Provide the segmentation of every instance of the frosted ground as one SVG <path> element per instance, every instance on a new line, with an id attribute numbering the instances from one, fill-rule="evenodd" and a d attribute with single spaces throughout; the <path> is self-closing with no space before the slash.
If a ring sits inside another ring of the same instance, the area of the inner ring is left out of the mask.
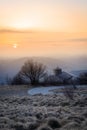
<path id="1" fill-rule="evenodd" d="M 4 88 L 2 86 L 0 89 L 0 130 L 87 130 L 87 86 L 78 89 L 77 93 L 74 94 L 74 100 L 70 100 L 63 95 L 54 93 L 52 94 L 48 94 L 44 95 L 40 94 L 32 95 L 28 95 L 28 92 L 29 88 L 25 86 L 11 86 L 13 87 L 8 86 Z M 59 91 L 60 93 L 60 89 L 56 91 Z M 22 94 L 20 94 L 21 91 Z M 7 96 L 6 94 L 7 92 Z"/>

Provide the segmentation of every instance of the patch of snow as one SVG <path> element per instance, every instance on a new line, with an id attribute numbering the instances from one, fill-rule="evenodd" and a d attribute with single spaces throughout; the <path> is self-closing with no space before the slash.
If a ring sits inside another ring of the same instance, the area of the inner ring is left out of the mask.
<path id="1" fill-rule="evenodd" d="M 51 87 L 40 87 L 34 88 L 29 90 L 28 93 L 30 95 L 42 94 L 43 95 L 50 94 L 54 93 L 50 90 L 55 90 L 56 89 L 64 87 L 62 86 L 55 86 L 57 87 L 53 86 Z"/>

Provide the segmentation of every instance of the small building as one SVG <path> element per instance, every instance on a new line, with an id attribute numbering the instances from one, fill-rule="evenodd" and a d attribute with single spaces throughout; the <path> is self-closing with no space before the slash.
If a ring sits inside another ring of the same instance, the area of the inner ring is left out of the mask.
<path id="1" fill-rule="evenodd" d="M 64 84 L 64 85 L 68 84 L 72 84 L 74 88 L 76 88 L 75 84 L 74 79 L 75 78 L 73 74 L 63 71 L 61 70 L 63 69 L 57 68 L 54 70 L 54 74 L 56 75 L 52 75 L 48 76 L 47 81 L 49 82 L 47 83 L 60 84 Z"/>

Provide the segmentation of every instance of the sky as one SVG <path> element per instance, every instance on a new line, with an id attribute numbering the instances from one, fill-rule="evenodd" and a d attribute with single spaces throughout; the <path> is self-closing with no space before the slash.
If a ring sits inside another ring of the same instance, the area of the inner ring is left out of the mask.
<path id="1" fill-rule="evenodd" d="M 87 20 L 87 0 L 0 0 L 0 24 L 1 28 L 5 28 L 5 27 L 9 28 L 26 29 L 30 28 L 37 29 L 49 30 L 62 31 L 79 31 L 83 32 L 86 31 L 87 33 L 87 24 L 86 26 Z"/>
<path id="2" fill-rule="evenodd" d="M 0 0 L 0 57 L 15 57 L 36 56 L 57 57 L 62 57 L 67 56 L 65 57 L 76 56 L 87 56 L 87 0 Z"/>

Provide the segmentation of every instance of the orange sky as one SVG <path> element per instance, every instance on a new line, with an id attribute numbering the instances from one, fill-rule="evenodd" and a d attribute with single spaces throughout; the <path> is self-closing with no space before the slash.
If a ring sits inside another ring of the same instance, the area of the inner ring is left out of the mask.
<path id="1" fill-rule="evenodd" d="M 75 33 L 75 34 L 66 33 L 48 32 L 39 32 L 21 33 L 13 32 L 7 33 L 9 32 L 2 32 L 4 33 L 0 33 L 0 42 L 1 40 L 0 47 L 0 56 L 5 57 L 17 57 L 34 56 L 40 56 L 53 57 L 57 58 L 58 57 L 62 57 L 79 56 L 87 56 L 87 40 L 83 35 L 79 34 L 79 35 Z M 73 35 L 74 37 L 71 36 Z"/>
<path id="2" fill-rule="evenodd" d="M 77 56 L 87 56 L 87 1 L 85 0 L 33 0 L 4 0 L 0 0 L 0 57 L 18 57 L 23 56 L 48 56 L 52 57 Z"/>
<path id="3" fill-rule="evenodd" d="M 67 31 L 70 32 L 74 31 L 79 32 L 87 32 L 87 1 L 85 0 L 47 0 L 26 0 L 4 0 L 0 0 L 0 27 L 3 28 L 7 28 L 26 29 L 30 29 L 49 30 L 54 30 L 60 32 L 60 31 L 67 32 Z"/>

